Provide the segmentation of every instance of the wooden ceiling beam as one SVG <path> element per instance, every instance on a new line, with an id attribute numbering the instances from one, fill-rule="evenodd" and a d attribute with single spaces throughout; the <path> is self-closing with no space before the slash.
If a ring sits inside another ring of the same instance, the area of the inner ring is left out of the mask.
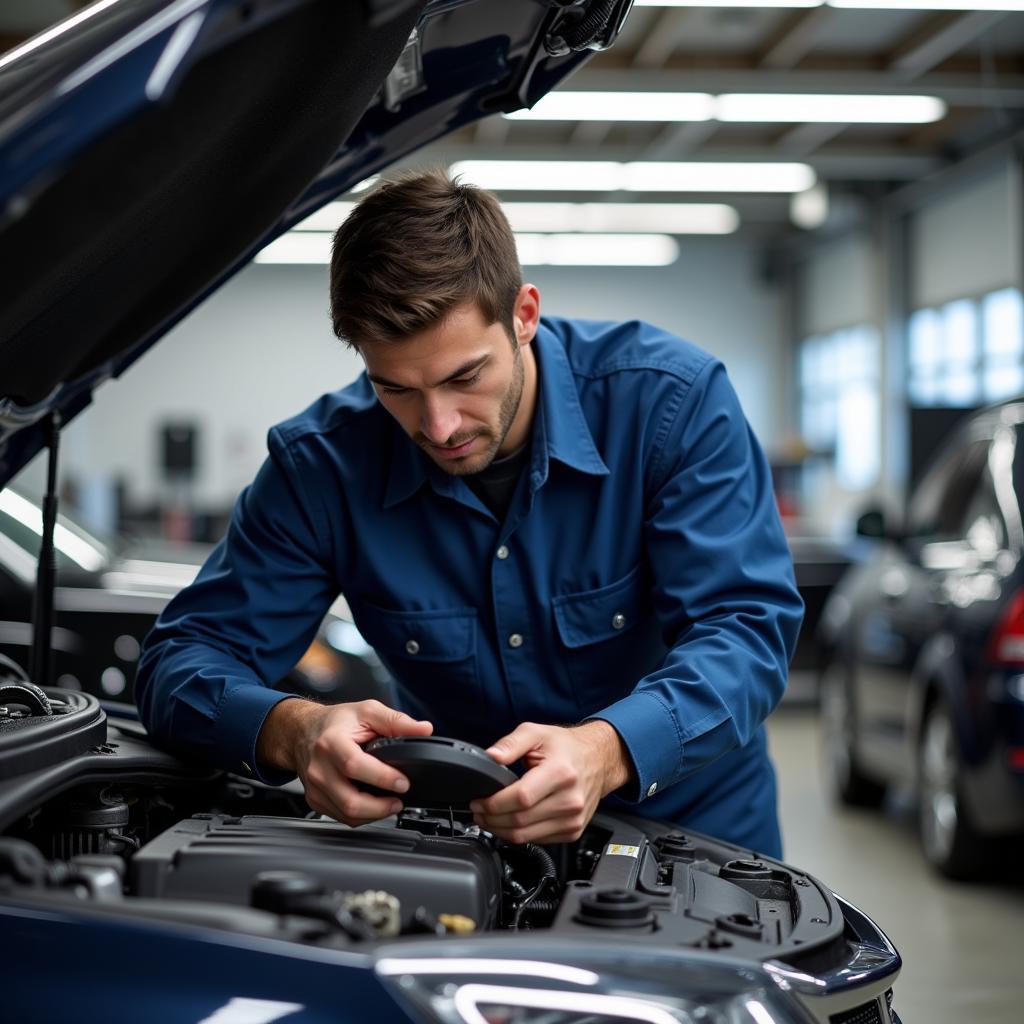
<path id="1" fill-rule="evenodd" d="M 786 130 L 774 145 L 772 155 L 776 157 L 785 157 L 791 159 L 805 159 L 844 131 L 847 125 L 828 123 L 803 123 Z"/>
<path id="2" fill-rule="evenodd" d="M 937 96 L 954 106 L 985 106 L 1024 107 L 1024 74 L 1000 74 L 992 86 L 975 73 L 933 72 L 910 81 L 895 71 L 838 70 L 834 72 L 801 69 L 789 71 L 770 69 L 719 69 L 696 70 L 638 69 L 629 71 L 616 69 L 591 70 L 585 67 L 572 78 L 573 89 L 621 91 L 666 91 L 722 93 L 733 92 L 753 93 L 784 92 L 847 94 L 928 94 Z"/>
<path id="3" fill-rule="evenodd" d="M 918 35 L 898 46 L 888 65 L 888 69 L 907 80 L 917 78 L 952 56 L 1006 18 L 1006 12 L 990 11 L 973 11 L 949 19 L 935 18 L 933 29 L 922 37 Z"/>
<path id="4" fill-rule="evenodd" d="M 692 19 L 692 9 L 682 8 L 667 8 L 658 19 L 652 30 L 634 54 L 632 60 L 633 66 L 644 68 L 658 68 L 665 64 L 673 54 L 680 41 L 684 38 L 686 30 Z"/>
<path id="5" fill-rule="evenodd" d="M 788 19 L 783 28 L 768 44 L 756 62 L 761 68 L 790 69 L 796 66 L 814 47 L 822 30 L 834 16 L 834 11 L 831 7 L 822 6 L 801 10 Z"/>

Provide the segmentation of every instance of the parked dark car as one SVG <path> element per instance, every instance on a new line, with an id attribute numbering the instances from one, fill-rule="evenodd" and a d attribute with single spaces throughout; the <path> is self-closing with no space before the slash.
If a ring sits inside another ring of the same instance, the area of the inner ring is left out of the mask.
<path id="1" fill-rule="evenodd" d="M 984 871 L 1001 840 L 1024 836 L 1024 543 L 1024 400 L 989 408 L 969 418 L 949 439 L 912 495 L 904 522 L 895 522 L 876 508 L 860 518 L 857 532 L 878 539 L 874 556 L 849 571 L 832 595 L 822 616 L 822 641 L 831 654 L 821 678 L 822 732 L 830 781 L 837 800 L 849 805 L 878 806 L 890 786 L 907 783 L 917 789 L 921 845 L 928 860 L 950 877 L 966 877 Z"/>
<path id="2" fill-rule="evenodd" d="M 149 740 L 130 708 L 29 677 L 11 662 L 0 666 L 0 953 L 12 972 L 0 1016 L 28 1024 L 139 1018 L 162 1024 L 245 1022 L 574 1022 L 605 1020 L 718 1024 L 889 1023 L 899 955 L 870 919 L 805 872 L 661 822 L 601 813 L 578 843 L 552 849 L 509 845 L 478 829 L 458 807 L 407 806 L 398 818 L 357 830 L 311 815 L 295 782 L 276 788 L 178 759 Z M 565 3 L 540 0 L 362 0 L 136 0 L 93 5 L 75 28 L 0 60 L 0 255 L 6 291 L 0 314 L 0 486 L 44 446 L 54 464 L 58 427 L 87 405 L 97 384 L 120 372 L 262 246 L 330 199 L 426 142 L 492 112 L 531 105 L 597 48 L 612 43 L 629 8 L 628 0 Z M 486 755 L 444 738 L 431 738 L 438 792 L 449 786 L 452 751 L 477 766 Z"/>
<path id="3" fill-rule="evenodd" d="M 97 537 L 64 513 L 58 515 L 55 533 L 56 576 L 51 679 L 62 688 L 80 690 L 106 700 L 134 704 L 135 673 L 143 639 L 171 597 L 193 580 L 213 546 L 188 543 L 174 544 L 154 538 Z M 379 659 L 358 632 L 342 597 L 329 610 L 314 641 L 291 672 L 276 687 L 323 700 L 387 699 L 391 680 Z M 39 502 L 13 488 L 0 489 L 0 653 L 23 665 L 29 665 L 33 634 L 32 617 L 43 516 Z"/>

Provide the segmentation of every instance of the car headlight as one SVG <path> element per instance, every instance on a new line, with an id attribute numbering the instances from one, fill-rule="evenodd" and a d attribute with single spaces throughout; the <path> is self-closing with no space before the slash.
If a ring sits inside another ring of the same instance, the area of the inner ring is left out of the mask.
<path id="1" fill-rule="evenodd" d="M 624 955 L 621 950 L 583 954 L 533 946 L 530 960 L 496 947 L 483 957 L 478 942 L 475 955 L 460 955 L 453 943 L 449 955 L 416 956 L 406 947 L 383 952 L 375 967 L 381 982 L 414 1018 L 428 1024 L 590 1024 L 624 1022 L 651 1024 L 807 1024 L 812 1019 L 771 974 L 756 965 L 705 958 L 699 953 L 654 953 L 648 948 Z"/>

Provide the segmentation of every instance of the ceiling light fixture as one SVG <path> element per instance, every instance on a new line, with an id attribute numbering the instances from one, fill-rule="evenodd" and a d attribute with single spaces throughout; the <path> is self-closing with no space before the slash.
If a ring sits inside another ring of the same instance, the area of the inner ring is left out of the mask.
<path id="1" fill-rule="evenodd" d="M 538 120 L 628 122 L 696 122 L 700 121 L 797 123 L 801 122 L 844 123 L 931 123 L 945 116 L 948 107 L 942 100 L 932 96 L 759 93 L 750 94 L 730 93 L 716 97 L 703 93 L 553 92 L 541 99 L 532 109 L 515 111 L 504 116 L 511 120 Z"/>
<path id="2" fill-rule="evenodd" d="M 737 7 L 760 8 L 808 8 L 822 5 L 823 0 L 634 0 L 634 7 Z"/>
<path id="3" fill-rule="evenodd" d="M 921 124 L 939 121 L 946 115 L 946 103 L 936 97 L 917 95 L 752 94 L 722 94 L 716 101 L 715 118 L 727 122 L 756 122 L 891 123 Z"/>
<path id="4" fill-rule="evenodd" d="M 646 162 L 621 163 L 606 161 L 532 161 L 470 160 L 454 163 L 450 172 L 479 187 L 509 191 L 563 191 L 716 192 L 786 193 L 803 191 L 816 181 L 815 171 L 807 164 L 782 162 L 770 163 Z"/>
<path id="5" fill-rule="evenodd" d="M 781 8 L 810 8 L 822 6 L 849 9 L 924 10 L 939 11 L 1024 11 L 1024 0 L 634 0 L 634 7 L 669 8 L 714 7 L 724 8 L 731 7 L 776 9 Z"/>
<path id="6" fill-rule="evenodd" d="M 520 262 L 525 266 L 555 265 L 568 266 L 666 266 L 676 262 L 680 247 L 674 238 L 663 234 L 600 234 L 578 233 L 531 234 L 526 233 L 515 236 Z"/>
<path id="7" fill-rule="evenodd" d="M 521 232 L 625 233 L 652 232 L 666 234 L 728 234 L 739 227 L 739 215 L 734 208 L 726 204 L 706 203 L 607 203 L 505 202 L 502 207 L 514 231 Z"/>
<path id="8" fill-rule="evenodd" d="M 714 118 L 715 99 L 707 93 L 634 92 L 555 92 L 546 95 L 530 109 L 517 110 L 504 116 L 511 120 L 612 121 L 640 122 L 706 121 Z"/>
<path id="9" fill-rule="evenodd" d="M 679 251 L 678 243 L 670 235 L 639 233 L 518 233 L 514 236 L 522 265 L 603 266 L 666 266 L 676 261 Z M 329 263 L 331 254 L 331 234 L 327 232 L 288 232 L 272 242 L 255 256 L 255 262 L 262 264 L 321 265 Z"/>
<path id="10" fill-rule="evenodd" d="M 716 203 L 590 203 L 516 202 L 502 202 L 502 207 L 514 232 L 653 232 L 673 234 L 726 234 L 735 231 L 739 224 L 739 215 L 732 206 Z M 355 207 L 356 203 L 339 201 L 327 204 L 291 229 L 297 232 L 334 232 Z"/>

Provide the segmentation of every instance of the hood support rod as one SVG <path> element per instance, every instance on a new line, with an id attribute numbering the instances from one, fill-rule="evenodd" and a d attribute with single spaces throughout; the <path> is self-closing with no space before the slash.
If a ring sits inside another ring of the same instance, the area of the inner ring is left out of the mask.
<path id="1" fill-rule="evenodd" d="M 56 569 L 54 536 L 57 514 L 58 497 L 57 492 L 57 473 L 61 419 L 59 412 L 52 412 L 50 419 L 50 429 L 48 441 L 48 464 L 46 492 L 43 501 L 43 517 L 41 542 L 38 561 L 33 613 L 33 643 L 31 663 L 31 678 L 37 686 L 43 687 L 51 685 L 52 657 L 52 631 L 54 615 L 54 594 L 56 582 Z"/>

